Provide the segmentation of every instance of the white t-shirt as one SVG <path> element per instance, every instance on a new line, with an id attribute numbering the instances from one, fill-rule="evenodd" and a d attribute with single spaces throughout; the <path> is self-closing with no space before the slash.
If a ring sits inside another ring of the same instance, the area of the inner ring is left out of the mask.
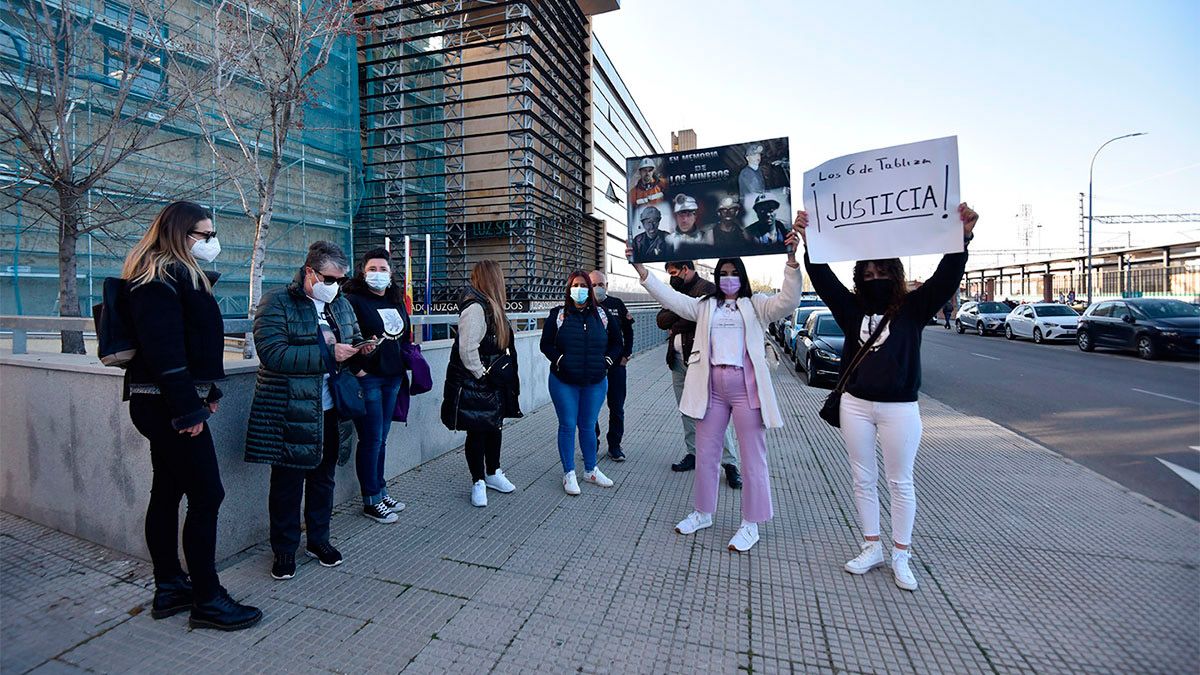
<path id="1" fill-rule="evenodd" d="M 329 347 L 331 357 L 333 353 L 333 343 L 336 342 L 336 337 L 325 316 L 326 303 L 310 297 L 316 309 L 318 320 L 318 339 L 324 339 Z M 327 372 L 323 377 L 322 390 L 322 410 L 327 411 L 333 408 L 334 404 L 331 392 L 328 383 L 329 376 Z"/>
<path id="2" fill-rule="evenodd" d="M 713 365 L 729 365 L 743 367 L 745 360 L 745 322 L 735 302 L 721 301 L 714 314 L 710 326 L 710 360 Z"/>

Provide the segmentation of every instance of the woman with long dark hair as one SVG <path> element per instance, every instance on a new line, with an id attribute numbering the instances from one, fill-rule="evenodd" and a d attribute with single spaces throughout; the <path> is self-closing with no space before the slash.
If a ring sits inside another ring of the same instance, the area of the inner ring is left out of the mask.
<path id="1" fill-rule="evenodd" d="M 465 453 L 472 480 L 471 502 L 475 507 L 486 507 L 488 488 L 510 494 L 515 488 L 500 467 L 503 419 L 522 416 L 519 405 L 520 387 L 513 332 L 505 311 L 507 299 L 504 274 L 497 262 L 483 259 L 472 268 L 469 285 L 461 301 L 455 341 L 448 365 L 441 414 L 443 423 L 450 429 L 466 431 Z"/>
<path id="2" fill-rule="evenodd" d="M 688 368 L 679 408 L 683 414 L 696 419 L 696 471 L 693 490 L 694 511 L 676 525 L 676 532 L 686 535 L 713 526 L 724 434 L 732 418 L 737 437 L 743 470 L 742 523 L 728 544 L 730 551 L 746 552 L 759 541 L 758 525 L 773 518 L 765 429 L 783 427 L 783 419 L 776 400 L 765 351 L 765 325 L 790 314 L 800 299 L 802 277 L 795 255 L 797 235 L 790 231 L 786 238 L 788 251 L 781 292 L 773 295 L 754 293 L 741 258 L 724 258 L 717 261 L 715 275 L 716 292 L 697 299 L 674 290 L 647 271 L 643 264 L 633 264 L 646 290 L 667 309 L 697 324 L 692 352 L 686 356 Z"/>
<path id="3" fill-rule="evenodd" d="M 394 523 L 405 506 L 388 494 L 384 477 L 387 439 L 400 390 L 406 383 L 406 365 L 400 344 L 411 342 L 411 325 L 402 290 L 393 280 L 389 251 L 381 247 L 366 251 L 354 276 L 343 288 L 343 294 L 353 308 L 363 337 L 374 344 L 371 351 L 364 350 L 358 365 L 362 368 L 359 377 L 367 415 L 354 420 L 358 436 L 355 460 L 365 516 L 381 523 Z"/>
<path id="4" fill-rule="evenodd" d="M 564 490 L 571 495 L 581 494 L 575 470 L 575 436 L 579 439 L 585 466 L 584 480 L 602 487 L 613 487 L 613 482 L 597 466 L 598 437 L 594 434 L 599 412 L 606 398 L 608 369 L 621 357 L 624 346 L 619 322 L 609 320 L 606 312 L 596 301 L 589 275 L 577 269 L 568 276 L 564 305 L 552 309 L 545 321 L 540 345 L 542 353 L 550 360 L 549 390 L 558 419 L 557 443 L 564 472 L 563 481 Z"/>
<path id="5" fill-rule="evenodd" d="M 208 419 L 218 411 L 221 392 L 216 383 L 225 378 L 223 367 L 224 338 L 222 316 L 211 287 L 220 275 L 204 272 L 199 263 L 213 261 L 221 250 L 209 211 L 191 202 L 175 202 L 164 208 L 126 258 L 121 274 L 128 286 L 129 317 L 138 346 L 126 372 L 125 388 L 133 424 L 149 441 L 153 478 L 145 525 L 146 538 L 154 569 L 155 587 L 152 615 L 157 620 L 190 609 L 192 627 L 237 630 L 254 625 L 263 617 L 260 609 L 235 602 L 220 584 L 214 564 L 218 513 L 224 494 Z M 178 510 L 183 495 L 188 497 L 182 543 L 190 577 L 181 567 L 178 556 Z"/>
<path id="6" fill-rule="evenodd" d="M 840 428 L 852 468 L 855 499 L 864 537 L 860 554 L 845 564 L 845 571 L 860 575 L 884 564 L 877 489 L 878 471 L 875 448 L 879 444 L 890 492 L 893 547 L 890 561 L 896 586 L 913 592 L 918 586 L 910 567 L 910 546 L 916 508 L 913 468 L 923 429 L 917 401 L 921 378 L 920 351 L 922 331 L 932 317 L 959 289 L 967 259 L 967 247 L 979 216 L 965 202 L 958 207 L 964 238 L 964 252 L 944 255 L 934 274 L 919 288 L 909 292 L 904 269 L 899 258 L 856 261 L 853 273 L 854 291 L 848 290 L 825 264 L 813 264 L 805 253 L 805 265 L 814 288 L 828 306 L 847 338 L 842 353 L 842 365 L 853 363 L 862 346 L 878 333 L 869 351 L 848 376 L 840 404 Z M 795 224 L 803 236 L 809 221 L 806 212 L 798 212 Z"/>

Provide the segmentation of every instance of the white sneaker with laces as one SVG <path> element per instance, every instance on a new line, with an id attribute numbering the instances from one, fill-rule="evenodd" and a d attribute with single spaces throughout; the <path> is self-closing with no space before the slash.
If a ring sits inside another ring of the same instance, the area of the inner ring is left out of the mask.
<path id="1" fill-rule="evenodd" d="M 473 483 L 471 499 L 473 506 L 478 507 L 486 507 L 487 503 L 486 484 L 484 480 L 480 480 Z"/>
<path id="2" fill-rule="evenodd" d="M 712 518 L 712 514 L 707 514 L 696 511 L 694 511 L 677 524 L 675 528 L 677 533 L 685 535 L 690 535 L 701 529 L 711 527 L 713 523 Z"/>
<path id="3" fill-rule="evenodd" d="M 601 472 L 599 468 L 597 467 L 591 471 L 584 474 L 584 480 L 595 485 L 606 488 L 614 486 L 614 482 Z"/>
<path id="4" fill-rule="evenodd" d="M 515 487 L 506 477 L 502 470 L 498 469 L 495 474 L 485 476 L 485 482 L 487 487 L 498 491 L 502 493 L 510 493 L 514 491 Z"/>
<path id="5" fill-rule="evenodd" d="M 895 584 L 900 588 L 909 591 L 916 591 L 918 584 L 910 568 L 911 551 L 898 549 L 893 549 L 891 556 L 891 561 Z"/>
<path id="6" fill-rule="evenodd" d="M 581 493 L 576 474 L 573 470 L 564 474 L 563 483 L 565 492 L 569 495 L 578 495 Z"/>
<path id="7" fill-rule="evenodd" d="M 845 571 L 852 574 L 861 575 L 866 573 L 871 570 L 884 564 L 884 555 L 881 541 L 876 540 L 872 541 L 864 541 L 861 545 L 861 553 L 853 559 L 847 562 L 844 567 Z"/>
<path id="8" fill-rule="evenodd" d="M 751 548 L 759 541 L 759 537 L 757 523 L 751 523 L 743 521 L 741 526 L 730 541 L 728 546 L 729 550 L 739 552 L 746 552 Z"/>

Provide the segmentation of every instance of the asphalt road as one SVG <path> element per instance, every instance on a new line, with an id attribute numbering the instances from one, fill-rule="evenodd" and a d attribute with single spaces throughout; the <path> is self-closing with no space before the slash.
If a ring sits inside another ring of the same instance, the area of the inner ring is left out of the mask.
<path id="1" fill-rule="evenodd" d="M 922 354 L 922 392 L 964 412 L 989 418 L 1193 519 L 1200 519 L 1200 490 L 1158 460 L 1164 460 L 1191 472 L 1200 472 L 1200 366 L 1194 361 L 1143 361 L 1135 356 L 1104 350 L 1084 354 L 1072 343 L 1037 345 L 1027 341 L 1008 341 L 1002 336 L 958 335 L 937 325 L 925 330 Z"/>

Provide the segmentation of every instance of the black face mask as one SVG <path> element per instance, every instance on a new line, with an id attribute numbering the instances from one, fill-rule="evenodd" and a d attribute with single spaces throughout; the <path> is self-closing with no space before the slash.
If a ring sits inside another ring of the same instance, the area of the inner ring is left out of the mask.
<path id="1" fill-rule="evenodd" d="M 671 288 L 677 291 L 682 291 L 685 281 L 680 277 L 676 276 L 672 276 L 669 281 Z"/>
<path id="2" fill-rule="evenodd" d="M 859 295 L 864 304 L 864 309 L 873 314 L 881 314 L 886 310 L 893 295 L 894 283 L 891 279 L 875 279 L 862 282 L 858 287 Z"/>

